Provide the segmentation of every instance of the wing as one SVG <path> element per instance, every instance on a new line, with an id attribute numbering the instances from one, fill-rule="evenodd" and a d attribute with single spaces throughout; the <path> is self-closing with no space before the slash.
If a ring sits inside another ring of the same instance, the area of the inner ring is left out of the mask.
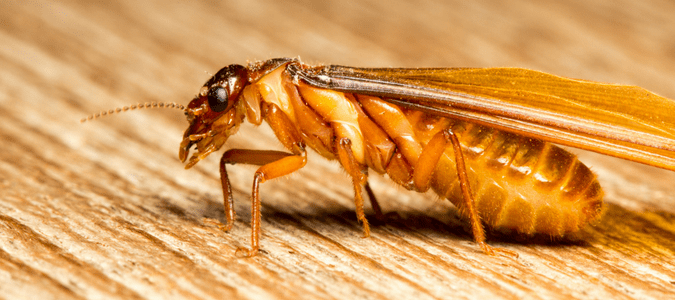
<path id="1" fill-rule="evenodd" d="M 476 123 L 519 134 L 552 142 L 593 151 L 675 171 L 675 101 L 657 95 L 639 87 L 611 84 L 565 78 L 532 70 L 516 68 L 431 68 L 409 69 L 383 68 L 375 69 L 334 66 L 306 68 L 291 64 L 288 68 L 292 74 L 317 87 L 381 97 L 385 100 L 400 106 Z"/>

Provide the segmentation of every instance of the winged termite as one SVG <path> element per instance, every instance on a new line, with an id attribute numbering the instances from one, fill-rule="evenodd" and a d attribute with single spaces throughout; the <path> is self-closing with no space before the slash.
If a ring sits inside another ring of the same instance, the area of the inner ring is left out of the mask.
<path id="1" fill-rule="evenodd" d="M 364 213 L 362 189 L 366 188 L 377 214 L 381 213 L 366 180 L 369 169 L 385 175 L 407 189 L 423 192 L 431 188 L 441 197 L 449 199 L 471 223 L 474 238 L 485 253 L 512 252 L 490 247 L 485 242 L 483 226 L 511 229 L 524 234 L 540 233 L 558 237 L 576 231 L 601 217 L 603 192 L 594 174 L 573 155 L 549 142 L 590 150 L 675 171 L 675 121 L 669 116 L 675 109 L 675 102 L 637 87 L 607 84 L 565 78 L 530 70 L 515 68 L 469 68 L 373 69 L 338 66 L 309 66 L 296 59 L 281 58 L 252 63 L 247 66 L 231 65 L 222 69 L 207 81 L 185 110 L 189 124 L 180 146 L 179 157 L 185 163 L 192 146 L 197 145 L 185 168 L 190 168 L 212 152 L 219 150 L 245 119 L 258 126 L 266 120 L 288 152 L 244 149 L 229 149 L 221 157 L 220 168 L 227 222 L 221 229 L 230 230 L 235 220 L 232 193 L 225 165 L 239 163 L 261 166 L 255 173 L 252 192 L 252 245 L 250 249 L 237 249 L 237 255 L 252 256 L 259 250 L 260 218 L 259 183 L 289 174 L 305 166 L 307 146 L 328 159 L 337 159 L 353 180 L 357 218 L 362 222 L 365 236 L 369 236 L 369 226 Z"/>

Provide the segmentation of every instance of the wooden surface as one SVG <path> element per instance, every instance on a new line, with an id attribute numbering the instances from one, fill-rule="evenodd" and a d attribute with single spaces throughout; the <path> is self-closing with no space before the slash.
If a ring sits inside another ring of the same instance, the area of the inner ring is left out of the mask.
<path id="1" fill-rule="evenodd" d="M 93 112 L 139 102 L 170 101 L 186 104 L 210 75 L 227 64 L 274 57 L 299 56 L 306 62 L 360 66 L 455 67 L 513 66 L 530 68 L 570 77 L 639 85 L 675 100 L 675 4 L 671 1 L 540 1 L 509 5 L 496 1 L 441 1 L 431 4 L 390 1 L 331 2 L 302 0 L 257 2 L 241 1 L 216 2 L 118 1 L 91 4 L 87 1 L 0 1 L 0 299 L 69 299 L 86 298 L 131 299 L 462 299 L 675 299 L 675 173 L 573 149 L 599 176 L 606 192 L 607 212 L 601 222 L 574 237 L 556 242 L 491 233 L 489 243 L 520 253 L 519 259 L 484 256 L 472 241 L 466 224 L 447 201 L 404 191 L 383 178 L 373 178 L 372 185 L 384 210 L 401 216 L 372 226 L 372 237 L 365 240 L 354 217 L 351 184 L 337 165 L 311 153 L 308 166 L 293 176 L 263 184 L 262 255 L 247 260 L 233 257 L 235 248 L 250 244 L 250 211 L 248 199 L 254 168 L 243 166 L 229 167 L 236 195 L 237 223 L 229 235 L 221 232 L 204 218 L 225 222 L 215 154 L 186 172 L 176 156 L 186 122 L 180 111 L 162 110 L 129 113 L 81 125 L 77 120 Z M 246 125 L 228 146 L 275 150 L 281 147 L 265 124 L 257 128 Z"/>

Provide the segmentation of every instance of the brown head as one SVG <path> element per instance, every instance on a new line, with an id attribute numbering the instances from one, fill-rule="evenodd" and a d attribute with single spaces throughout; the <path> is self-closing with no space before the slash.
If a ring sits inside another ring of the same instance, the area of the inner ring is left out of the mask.
<path id="1" fill-rule="evenodd" d="M 180 161 L 185 162 L 192 146 L 196 144 L 197 152 L 193 154 L 186 166 L 186 169 L 191 167 L 211 153 L 220 149 L 230 136 L 235 133 L 245 117 L 245 107 L 239 104 L 239 97 L 245 86 L 249 84 L 248 77 L 248 69 L 240 65 L 231 65 L 223 68 L 204 84 L 199 93 L 189 104 L 185 110 L 189 125 L 184 134 L 179 151 Z"/>

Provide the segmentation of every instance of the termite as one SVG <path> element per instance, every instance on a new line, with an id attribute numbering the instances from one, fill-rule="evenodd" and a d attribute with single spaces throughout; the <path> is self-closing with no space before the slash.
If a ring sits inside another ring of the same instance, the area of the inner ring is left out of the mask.
<path id="1" fill-rule="evenodd" d="M 237 248 L 237 256 L 254 256 L 260 250 L 261 214 L 260 183 L 296 172 L 306 165 L 308 147 L 329 159 L 337 160 L 352 179 L 356 214 L 366 238 L 370 235 L 369 223 L 365 216 L 363 192 L 365 188 L 377 216 L 383 215 L 367 181 L 369 169 L 385 175 L 406 189 L 421 192 L 431 189 L 441 197 L 449 199 L 470 222 L 474 241 L 487 254 L 504 253 L 514 255 L 512 251 L 489 246 L 485 241 L 484 225 L 497 229 L 508 229 L 524 234 L 542 234 L 558 237 L 575 232 L 599 219 L 603 212 L 603 192 L 594 173 L 574 155 L 552 143 L 589 150 L 675 171 L 675 123 L 671 115 L 675 110 L 675 102 L 638 87 L 569 79 L 522 68 L 358 68 L 334 65 L 310 66 L 297 59 L 280 58 L 251 63 L 246 66 L 234 64 L 223 68 L 207 81 L 185 109 L 174 104 L 166 105 L 183 109 L 189 123 L 179 148 L 179 158 L 189 169 L 211 153 L 220 149 L 245 119 L 256 126 L 267 122 L 287 151 L 239 149 L 226 150 L 219 162 L 227 224 L 219 226 L 226 232 L 233 227 L 235 216 L 231 186 L 226 168 L 227 164 L 248 164 L 260 166 L 254 174 L 252 193 L 251 248 Z M 197 149 L 187 161 L 189 152 L 195 144 Z"/>

